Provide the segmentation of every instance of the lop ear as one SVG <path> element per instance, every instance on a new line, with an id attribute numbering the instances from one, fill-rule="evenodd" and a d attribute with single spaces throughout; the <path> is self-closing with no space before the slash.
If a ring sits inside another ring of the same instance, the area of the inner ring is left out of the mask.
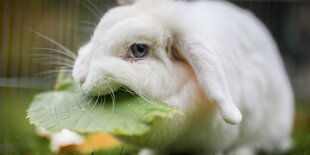
<path id="1" fill-rule="evenodd" d="M 175 42 L 178 50 L 184 57 L 193 68 L 200 84 L 203 89 L 209 98 L 213 101 L 218 104 L 220 113 L 223 119 L 227 122 L 231 124 L 238 124 L 242 120 L 242 116 L 239 110 L 233 102 L 228 89 L 225 76 L 218 56 L 214 50 L 209 46 L 207 40 L 203 37 L 198 34 L 182 34 L 182 36 L 177 36 Z"/>
<path id="2" fill-rule="evenodd" d="M 120 5 L 128 5 L 132 4 L 137 0 L 117 0 L 117 3 Z"/>

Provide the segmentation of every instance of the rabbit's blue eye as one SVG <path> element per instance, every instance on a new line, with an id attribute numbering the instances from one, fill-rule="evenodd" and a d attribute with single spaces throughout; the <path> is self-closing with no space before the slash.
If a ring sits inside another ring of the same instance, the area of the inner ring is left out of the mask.
<path id="1" fill-rule="evenodd" d="M 130 52 L 131 57 L 136 58 L 141 58 L 147 55 L 148 50 L 148 46 L 144 44 L 140 44 L 136 43 L 138 44 L 133 44 L 131 47 L 131 54 Z"/>

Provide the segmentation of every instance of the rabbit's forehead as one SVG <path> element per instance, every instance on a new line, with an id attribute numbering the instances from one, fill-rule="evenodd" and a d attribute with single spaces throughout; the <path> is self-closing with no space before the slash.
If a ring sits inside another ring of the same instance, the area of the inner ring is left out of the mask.
<path id="1" fill-rule="evenodd" d="M 129 17 L 130 17 L 134 16 L 136 12 L 130 7 L 126 6 L 120 6 L 122 7 L 117 7 L 110 10 L 101 18 L 99 24 L 98 22 L 97 29 L 95 31 L 96 34 L 96 31 L 106 31 L 114 25 L 120 21 Z"/>
<path id="2" fill-rule="evenodd" d="M 146 36 L 144 37 L 155 36 L 161 33 L 162 29 L 162 26 L 155 20 L 148 16 L 142 16 L 138 17 L 129 17 L 120 21 L 112 26 L 108 29 L 100 27 L 100 26 L 97 27 L 93 37 L 94 40 L 111 39 L 125 39 L 129 37 L 131 36 L 129 35 L 136 36 Z M 100 29 L 105 29 L 105 31 L 100 31 Z"/>
<path id="3" fill-rule="evenodd" d="M 156 21 L 149 17 L 145 16 L 140 17 L 131 17 L 123 20 L 114 25 L 110 29 L 105 32 L 96 31 L 93 36 L 92 41 L 94 43 L 98 46 L 98 49 L 103 49 L 100 51 L 106 51 L 103 53 L 111 53 L 118 54 L 115 52 L 122 52 L 122 49 L 127 48 L 134 43 L 143 43 L 151 45 L 159 44 L 157 43 L 162 39 L 163 27 Z"/>

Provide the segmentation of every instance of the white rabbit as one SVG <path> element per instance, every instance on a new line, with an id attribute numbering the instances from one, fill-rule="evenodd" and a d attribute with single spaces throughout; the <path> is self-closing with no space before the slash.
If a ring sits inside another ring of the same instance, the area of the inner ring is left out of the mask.
<path id="1" fill-rule="evenodd" d="M 247 11 L 227 2 L 221 1 L 199 1 L 191 2 L 164 0 L 129 0 L 130 4 L 113 8 L 102 17 L 90 41 L 80 49 L 73 70 L 73 76 L 76 82 L 80 84 L 82 90 L 89 95 L 105 95 L 124 86 L 147 97 L 164 102 L 183 112 L 184 115 L 154 123 L 153 130 L 144 136 L 128 137 L 119 137 L 126 142 L 146 148 L 139 154 L 163 154 L 187 152 L 199 154 L 223 153 L 234 154 L 254 154 L 258 150 L 269 151 L 284 151 L 290 147 L 290 135 L 292 128 L 294 109 L 292 90 L 277 48 L 269 32 L 257 18 Z M 122 5 L 127 1 L 121 1 Z"/>

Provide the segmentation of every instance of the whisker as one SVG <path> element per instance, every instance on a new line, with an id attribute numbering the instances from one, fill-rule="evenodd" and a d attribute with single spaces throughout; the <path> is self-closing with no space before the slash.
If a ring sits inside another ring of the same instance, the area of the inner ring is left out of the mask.
<path id="1" fill-rule="evenodd" d="M 49 56 L 49 54 L 40 54 L 33 56 L 33 58 L 32 59 L 37 61 L 41 61 L 44 60 L 46 62 L 52 62 L 50 61 L 57 62 L 64 62 L 69 64 L 73 66 L 74 65 L 74 61 L 66 58 L 64 57 L 55 57 L 55 55 L 53 56 L 54 55 Z"/>
<path id="2" fill-rule="evenodd" d="M 147 102 L 151 104 L 153 103 L 148 99 L 148 97 L 147 96 L 137 90 L 131 90 L 125 87 L 121 87 L 121 89 L 124 88 L 123 90 L 127 89 L 127 92 L 131 93 L 132 95 L 136 94 L 137 95 L 143 99 Z M 121 83 L 117 81 L 118 80 L 112 79 L 110 79 L 117 83 Z M 111 91 L 112 91 L 110 87 L 109 87 Z M 135 93 L 132 93 L 133 92 Z"/>
<path id="3" fill-rule="evenodd" d="M 68 70 L 66 72 L 71 74 L 73 69 L 73 67 L 62 65 L 64 64 L 48 64 L 48 65 L 50 68 L 51 69 L 57 68 L 55 69 L 60 70 Z"/>
<path id="4" fill-rule="evenodd" d="M 65 66 L 62 64 L 47 64 L 49 68 L 47 71 L 45 71 L 37 73 L 37 75 L 39 75 L 43 73 L 44 75 L 45 73 L 43 72 L 55 71 L 55 73 L 59 73 L 61 71 L 59 70 L 64 70 L 66 75 L 69 74 L 71 76 L 73 68 L 74 67 L 69 66 Z M 41 63 L 39 62 L 34 62 L 37 63 Z"/>
<path id="5" fill-rule="evenodd" d="M 51 70 L 45 71 L 38 73 L 35 74 L 35 76 L 38 76 L 46 74 L 52 74 L 59 75 L 57 74 L 61 71 L 59 69 L 57 70 Z M 71 73 L 71 71 L 65 70 L 64 69 L 64 73 Z"/>
<path id="6" fill-rule="evenodd" d="M 98 104 L 99 98 L 101 96 L 92 96 L 92 101 L 93 101 L 95 97 L 96 99 L 96 100 L 92 107 L 93 108 L 91 109 L 96 108 L 97 102 Z"/>
<path id="7" fill-rule="evenodd" d="M 130 93 L 134 95 L 135 93 L 137 95 L 149 103 L 152 104 L 152 103 L 148 98 L 148 97 L 139 91 L 137 90 L 131 90 L 125 87 L 121 87 L 121 89 L 125 90 Z"/>
<path id="8" fill-rule="evenodd" d="M 108 86 L 110 90 L 110 94 L 112 102 L 112 111 L 114 114 L 115 100 L 115 95 L 112 88 L 109 86 Z"/>
<path id="9" fill-rule="evenodd" d="M 96 29 L 91 27 L 86 28 L 88 27 L 78 28 L 74 27 L 72 28 L 75 32 L 76 31 L 83 34 L 84 35 L 86 35 L 90 38 L 92 36 L 92 32 Z"/>
<path id="10" fill-rule="evenodd" d="M 45 71 L 38 73 L 34 74 L 37 75 L 41 75 L 53 73 L 57 73 L 58 75 L 59 71 L 60 70 L 47 70 L 49 71 Z"/>
<path id="11" fill-rule="evenodd" d="M 44 50 L 48 51 L 53 52 L 64 55 L 73 60 L 74 60 L 76 59 L 76 55 L 73 55 L 60 50 L 49 48 L 42 48 L 38 47 L 29 48 L 32 50 Z M 40 53 L 46 53 L 44 52 L 37 52 Z"/>
<path id="12" fill-rule="evenodd" d="M 82 93 L 83 93 L 87 96 L 89 97 L 89 94 L 82 89 L 80 89 Z"/>
<path id="13" fill-rule="evenodd" d="M 147 98 L 149 97 L 147 97 L 142 93 L 138 91 L 135 91 L 137 94 L 139 96 L 146 101 L 151 104 L 153 103 Z"/>
<path id="14" fill-rule="evenodd" d="M 94 4 L 93 1 L 89 0 L 85 1 L 87 2 L 91 5 L 89 6 L 92 6 L 95 11 L 97 12 L 100 17 L 101 17 L 103 13 L 101 11 L 97 6 L 97 5 Z"/>
<path id="15" fill-rule="evenodd" d="M 84 24 L 89 26 L 94 29 L 97 27 L 97 24 L 90 21 L 84 20 L 79 21 L 80 24 Z"/>
<path id="16" fill-rule="evenodd" d="M 97 96 L 97 101 L 99 101 L 98 103 L 99 103 L 98 109 L 99 108 L 101 107 L 99 106 L 102 106 L 102 103 L 98 100 L 102 97 L 100 97 L 101 91 L 102 90 L 99 90 L 99 94 Z M 98 110 L 100 111 L 101 109 Z"/>
<path id="17" fill-rule="evenodd" d="M 57 61 L 59 62 L 56 61 L 54 62 L 48 62 L 45 64 L 49 65 L 62 66 L 69 68 L 73 68 L 73 65 L 65 62 Z"/>
<path id="18" fill-rule="evenodd" d="M 103 96 L 104 100 L 103 99 L 102 110 L 101 108 L 102 112 L 104 110 L 104 106 L 106 101 L 106 96 Z"/>
<path id="19" fill-rule="evenodd" d="M 58 58 L 64 59 L 71 62 L 74 62 L 74 60 L 68 57 L 62 55 L 58 55 L 54 53 L 44 52 L 36 52 L 30 56 L 35 57 L 45 57 L 49 58 L 60 59 Z"/>
<path id="20" fill-rule="evenodd" d="M 42 60 L 61 62 L 62 62 L 69 64 L 65 66 L 69 66 L 70 63 L 70 66 L 73 66 L 74 62 L 75 61 L 66 57 L 62 57 L 49 53 L 38 53 L 40 52 L 33 54 L 26 54 L 24 55 L 33 57 L 32 60 L 34 60 L 35 63 L 44 64 L 49 64 L 44 61 L 42 61 Z"/>
<path id="21" fill-rule="evenodd" d="M 42 62 L 40 61 L 44 60 L 47 60 L 49 63 L 50 61 L 57 62 L 63 62 L 69 64 L 71 65 L 69 66 L 73 66 L 73 63 L 75 62 L 69 61 L 66 59 L 61 58 L 57 59 L 48 57 L 37 57 L 39 58 L 34 58 L 33 60 Z"/>
<path id="22" fill-rule="evenodd" d="M 88 9 L 93 15 L 99 19 L 101 18 L 101 15 L 93 9 L 91 5 L 90 6 L 88 2 L 87 4 L 84 0 L 82 4 L 82 5 Z"/>
<path id="23" fill-rule="evenodd" d="M 69 54 L 75 59 L 77 57 L 75 53 L 70 50 L 69 49 L 58 42 L 43 34 L 33 30 L 29 29 L 28 29 L 29 31 L 34 33 L 38 36 L 48 41 L 57 46 Z"/>
<path id="24" fill-rule="evenodd" d="M 125 87 L 121 87 L 120 89 L 131 94 L 131 95 L 135 95 L 135 93 L 127 88 Z"/>
<path id="25" fill-rule="evenodd" d="M 93 101 L 93 96 L 91 96 L 88 101 L 87 104 L 87 106 L 91 105 L 92 99 Z M 91 109 L 94 107 L 90 106 Z"/>
<path id="26" fill-rule="evenodd" d="M 81 100 L 84 100 L 88 98 L 88 97 L 85 93 L 84 94 L 82 90 L 78 95 L 81 97 Z"/>

